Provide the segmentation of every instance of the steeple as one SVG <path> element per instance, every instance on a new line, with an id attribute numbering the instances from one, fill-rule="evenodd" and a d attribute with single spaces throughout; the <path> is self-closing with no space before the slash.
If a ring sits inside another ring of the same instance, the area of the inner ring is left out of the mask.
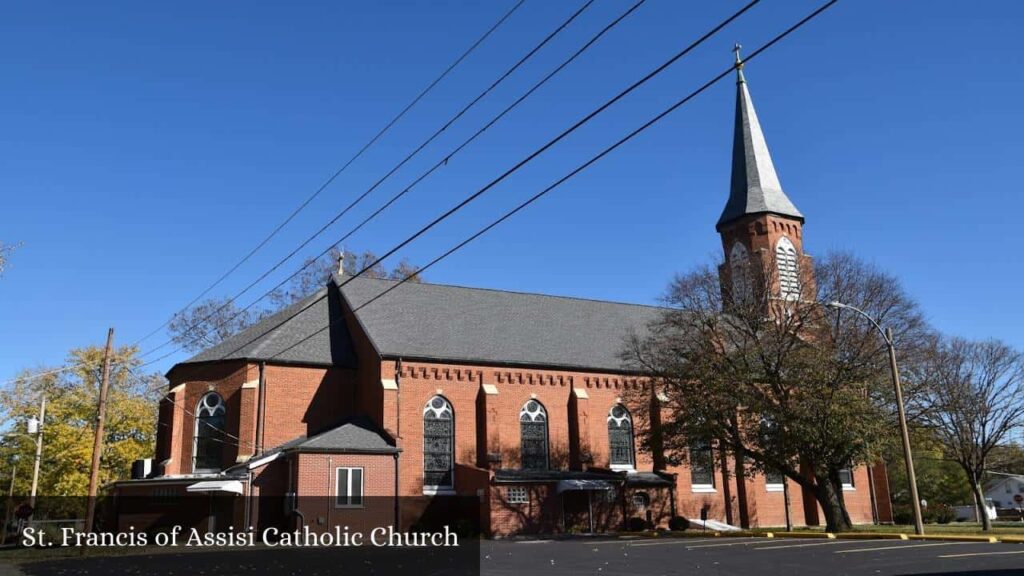
<path id="1" fill-rule="evenodd" d="M 725 225 L 741 217 L 754 214 L 771 213 L 796 219 L 802 223 L 804 218 L 783 191 L 774 167 L 743 73 L 743 63 L 739 53 L 741 47 L 738 43 L 734 49 L 736 56 L 737 92 L 730 196 L 716 226 L 720 231 Z"/>

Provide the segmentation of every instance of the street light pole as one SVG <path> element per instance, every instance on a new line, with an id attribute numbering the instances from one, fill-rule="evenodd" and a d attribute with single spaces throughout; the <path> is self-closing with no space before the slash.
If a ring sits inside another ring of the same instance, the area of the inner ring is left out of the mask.
<path id="1" fill-rule="evenodd" d="M 915 526 L 915 531 L 919 536 L 924 534 L 923 522 L 912 455 L 904 405 L 902 390 L 897 363 L 893 335 L 891 328 L 883 329 L 870 315 L 856 307 L 838 302 L 828 302 L 826 306 L 838 309 L 847 309 L 857 313 L 865 318 L 881 333 L 888 349 L 891 376 L 896 399 L 901 436 Z"/>

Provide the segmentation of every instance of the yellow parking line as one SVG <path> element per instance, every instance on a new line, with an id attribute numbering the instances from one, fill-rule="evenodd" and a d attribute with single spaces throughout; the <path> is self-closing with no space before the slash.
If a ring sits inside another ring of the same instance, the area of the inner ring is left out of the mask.
<path id="1" fill-rule="evenodd" d="M 939 558 L 954 558 L 978 556 L 1001 555 L 1005 555 L 1024 554 L 1024 550 L 1018 550 L 1016 551 L 985 552 L 983 552 L 956 554 L 944 555 L 940 555 Z"/>
<path id="2" fill-rule="evenodd" d="M 857 541 L 843 540 L 831 540 L 823 542 L 814 542 L 808 543 L 790 544 L 778 546 L 766 546 L 755 548 L 753 550 L 767 550 L 780 549 L 804 547 L 830 545 L 844 544 L 861 543 Z"/>
<path id="3" fill-rule="evenodd" d="M 878 551 L 913 548 L 937 546 L 959 545 L 966 544 L 978 544 L 978 542 L 933 542 L 935 543 L 918 544 L 902 545 L 879 547 L 835 551 L 836 554 L 849 553 Z"/>

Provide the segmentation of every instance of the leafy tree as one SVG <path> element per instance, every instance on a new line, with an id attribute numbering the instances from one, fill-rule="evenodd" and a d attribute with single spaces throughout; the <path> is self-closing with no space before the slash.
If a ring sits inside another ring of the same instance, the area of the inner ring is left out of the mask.
<path id="1" fill-rule="evenodd" d="M 271 293 L 268 298 L 269 306 L 255 307 L 245 311 L 228 299 L 208 299 L 176 313 L 167 327 L 173 343 L 191 352 L 201 351 L 217 344 L 268 316 L 311 295 L 324 286 L 337 269 L 340 251 L 335 250 L 319 259 L 307 259 L 301 271 L 284 286 Z M 407 279 L 411 282 L 421 282 L 418 268 L 404 259 L 388 272 L 380 262 L 370 266 L 377 260 L 377 256 L 368 250 L 358 254 L 346 254 L 344 260 L 344 271 L 346 276 L 353 276 L 362 271 L 361 277 L 398 280 Z"/>
<path id="2" fill-rule="evenodd" d="M 853 465 L 873 463 L 894 438 L 895 419 L 885 344 L 871 325 L 848 311 L 830 311 L 818 303 L 838 301 L 860 308 L 893 329 L 904 353 L 916 352 L 929 334 L 917 308 L 895 279 L 847 254 L 832 254 L 817 264 L 813 272 L 803 270 L 798 293 L 781 297 L 774 259 L 754 259 L 730 270 L 703 267 L 674 279 L 664 300 L 668 310 L 642 334 L 631 337 L 624 354 L 625 360 L 646 374 L 666 398 L 660 427 L 647 427 L 646 445 L 662 445 L 669 463 L 686 461 L 691 445 L 712 441 L 735 456 L 737 477 L 751 470 L 776 470 L 814 494 L 823 511 L 828 530 L 846 530 L 851 524 L 843 498 L 840 471 Z"/>
<path id="3" fill-rule="evenodd" d="M 945 456 L 959 464 L 972 490 L 984 530 L 991 529 L 991 522 L 984 510 L 983 475 L 991 463 L 994 452 L 1011 440 L 1018 431 L 1024 430 L 1024 355 L 999 341 L 972 341 L 949 337 L 938 344 L 928 360 L 927 391 L 919 400 L 924 410 L 926 424 L 933 432 L 940 443 Z"/>
<path id="4" fill-rule="evenodd" d="M 44 394 L 47 400 L 46 414 L 43 428 L 44 446 L 40 469 L 38 493 L 42 496 L 81 496 L 87 494 L 103 355 L 103 347 L 90 346 L 71 350 L 65 364 L 70 370 L 37 378 L 20 380 L 0 390 L 0 415 L 13 425 L 0 442 L 0 462 L 6 490 L 12 462 L 16 459 L 18 468 L 14 488 L 16 494 L 27 495 L 30 491 L 32 465 L 34 460 L 35 437 L 25 434 L 25 423 L 29 417 L 38 414 L 40 399 Z M 141 364 L 136 347 L 120 347 L 112 352 L 110 378 L 100 473 L 100 485 L 129 477 L 132 461 L 151 455 L 155 436 L 157 408 L 163 378 L 156 374 L 137 376 L 131 371 Z"/>

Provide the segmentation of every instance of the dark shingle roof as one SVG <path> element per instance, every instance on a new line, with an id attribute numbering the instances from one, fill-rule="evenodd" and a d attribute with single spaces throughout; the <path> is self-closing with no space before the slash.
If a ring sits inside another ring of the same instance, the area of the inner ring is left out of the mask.
<path id="1" fill-rule="evenodd" d="M 761 213 L 774 213 L 804 220 L 803 216 L 783 191 L 774 167 L 746 82 L 740 72 L 738 77 L 731 178 L 730 196 L 717 224 L 719 228 L 729 222 L 746 215 Z"/>
<path id="2" fill-rule="evenodd" d="M 339 426 L 313 436 L 289 449 L 299 451 L 325 451 L 347 453 L 395 453 L 399 451 L 394 442 L 387 434 L 366 417 L 359 416 Z"/>
<path id="3" fill-rule="evenodd" d="M 656 307 L 506 291 L 409 282 L 400 286 L 364 307 L 365 303 L 395 285 L 395 281 L 357 277 L 332 280 L 326 288 L 187 360 L 184 364 L 234 359 L 354 367 L 356 358 L 342 312 L 342 297 L 355 312 L 358 321 L 382 356 L 413 359 L 628 372 L 619 357 L 630 331 L 642 332 L 664 310 Z"/>
<path id="4" fill-rule="evenodd" d="M 630 331 L 642 332 L 664 310 L 656 307 L 544 295 L 411 282 L 400 285 L 389 293 L 363 307 L 370 300 L 395 285 L 395 281 L 355 278 L 340 288 L 344 296 L 356 312 L 357 318 L 382 356 L 492 364 L 577 368 L 610 371 L 626 371 L 619 356 Z"/>
<path id="5" fill-rule="evenodd" d="M 216 345 L 203 351 L 183 363 L 193 363 L 235 359 L 258 360 L 351 367 L 355 366 L 356 357 L 352 347 L 351 340 L 344 321 L 334 321 L 327 330 L 328 318 L 341 319 L 340 295 L 332 283 L 312 295 L 276 313 Z"/>

